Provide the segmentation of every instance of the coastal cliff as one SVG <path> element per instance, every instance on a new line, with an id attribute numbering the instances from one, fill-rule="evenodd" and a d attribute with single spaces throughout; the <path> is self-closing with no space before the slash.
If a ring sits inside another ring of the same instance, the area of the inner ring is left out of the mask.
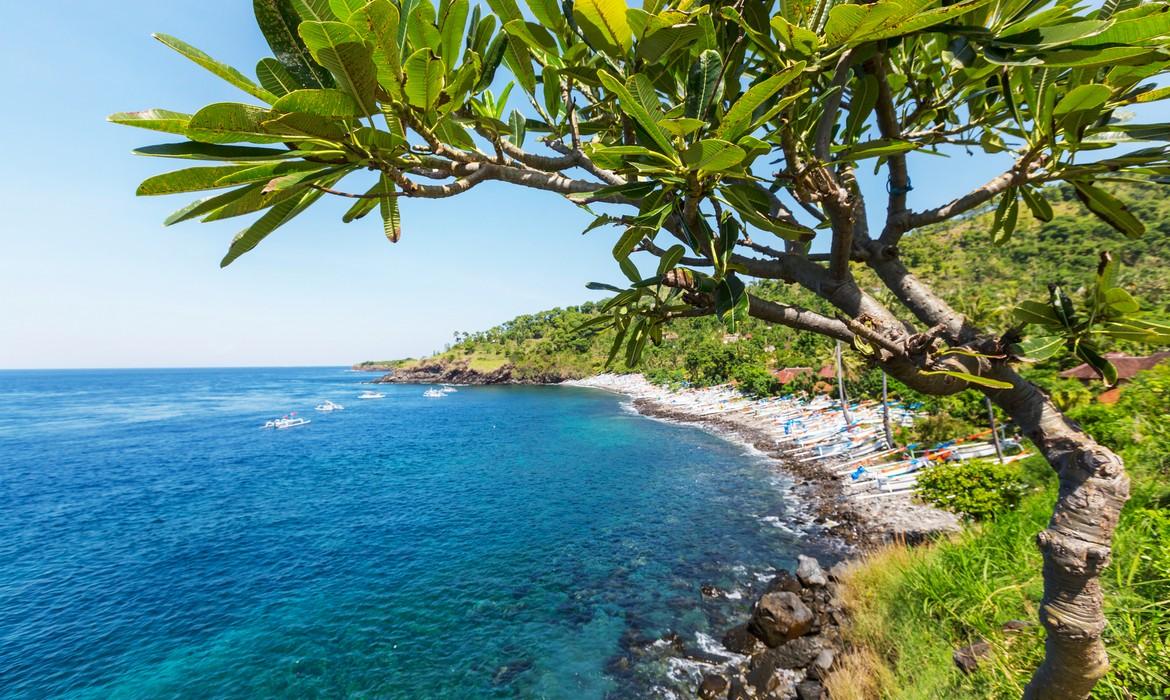
<path id="1" fill-rule="evenodd" d="M 480 366 L 468 361 L 436 360 L 424 360 L 390 367 L 388 372 L 372 383 L 401 384 L 449 384 L 472 385 L 517 384 L 554 384 L 579 377 L 560 370 L 538 371 L 527 368 L 522 371 L 512 364 L 507 362 L 493 366 Z"/>

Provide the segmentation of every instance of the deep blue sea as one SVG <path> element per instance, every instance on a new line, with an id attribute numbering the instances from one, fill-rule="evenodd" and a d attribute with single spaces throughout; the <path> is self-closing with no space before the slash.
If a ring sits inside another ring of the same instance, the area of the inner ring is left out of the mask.
<path id="1" fill-rule="evenodd" d="M 465 387 L 442 399 L 423 398 L 423 386 L 382 386 L 383 400 L 357 400 L 371 376 L 333 368 L 0 372 L 0 698 L 626 698 L 688 696 L 694 666 L 670 657 L 678 652 L 656 639 L 673 632 L 687 649 L 701 648 L 747 614 L 751 590 L 776 567 L 791 565 L 796 553 L 816 550 L 806 537 L 784 525 L 793 517 L 782 478 L 761 458 L 705 432 L 636 416 L 616 396 L 595 390 L 559 387 Z M 294 411 L 313 422 L 290 430 L 262 430 L 264 421 Z M 345 411 L 322 415 L 312 408 L 325 398 L 344 404 Z M 718 586 L 732 596 L 703 597 L 703 584 Z"/>

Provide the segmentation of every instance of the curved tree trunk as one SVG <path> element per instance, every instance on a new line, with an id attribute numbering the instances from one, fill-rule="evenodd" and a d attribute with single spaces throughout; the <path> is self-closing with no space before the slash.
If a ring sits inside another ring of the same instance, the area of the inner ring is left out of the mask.
<path id="1" fill-rule="evenodd" d="M 1099 575 L 1110 559 L 1112 539 L 1122 508 L 1129 496 L 1129 481 L 1120 457 L 1097 443 L 1060 412 L 1044 393 L 1009 368 L 1000 366 L 992 376 L 1014 384 L 1012 389 L 986 391 L 993 401 L 1009 414 L 1046 458 L 1059 476 L 1059 493 L 1049 526 L 1036 537 L 1043 556 L 1044 593 L 1039 617 L 1047 632 L 1045 659 L 1025 689 L 1025 699 L 1086 699 L 1097 681 L 1108 671 L 1109 663 L 1101 637 L 1106 624 Z"/>

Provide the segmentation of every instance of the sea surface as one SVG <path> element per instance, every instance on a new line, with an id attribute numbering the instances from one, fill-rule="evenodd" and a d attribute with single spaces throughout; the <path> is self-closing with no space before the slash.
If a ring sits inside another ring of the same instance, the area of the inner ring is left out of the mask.
<path id="1" fill-rule="evenodd" d="M 424 398 L 420 386 L 381 386 L 382 400 L 357 400 L 371 376 L 337 368 L 0 372 L 0 697 L 5 698 L 609 698 L 690 697 L 702 664 L 679 657 L 707 658 L 725 627 L 746 618 L 753 586 L 816 545 L 795 527 L 783 480 L 762 458 L 706 432 L 636 416 L 614 395 L 591 389 L 556 387 L 464 387 L 441 399 Z M 264 421 L 293 411 L 313 422 L 290 430 L 263 430 Z M 345 405 L 344 412 L 316 413 L 313 406 L 327 398 Z M 714 597 L 701 594 L 703 584 L 721 589 Z"/>

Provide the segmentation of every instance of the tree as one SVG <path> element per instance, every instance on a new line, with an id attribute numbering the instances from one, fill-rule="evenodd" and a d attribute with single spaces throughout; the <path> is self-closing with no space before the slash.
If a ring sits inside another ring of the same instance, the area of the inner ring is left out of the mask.
<path id="1" fill-rule="evenodd" d="M 1170 5 L 1111 0 L 1088 12 L 1070 0 L 811 0 L 711 2 L 651 0 L 634 9 L 621 0 L 527 0 L 527 14 L 512 0 L 488 0 L 489 12 L 464 0 L 255 0 L 256 19 L 274 54 L 256 66 L 256 81 L 171 36 L 158 39 L 251 96 L 251 103 L 214 103 L 190 115 L 160 109 L 113 115 L 112 121 L 178 135 L 188 140 L 141 148 L 142 155 L 214 162 L 150 178 L 138 190 L 143 195 L 225 190 L 178 210 L 167 223 L 264 213 L 235 238 L 221 264 L 227 265 L 324 196 L 353 199 L 346 223 L 379 209 L 390 242 L 400 238 L 399 197 L 450 198 L 490 180 L 544 190 L 600 210 L 592 227 L 617 226 L 614 256 L 629 285 L 592 284 L 615 292 L 597 323 L 617 328 L 615 348 L 633 364 L 673 317 L 714 314 L 732 330 L 746 315 L 852 344 L 871 364 L 925 394 L 944 395 L 971 389 L 985 393 L 1023 429 L 1059 474 L 1061 489 L 1049 527 L 1037 537 L 1044 557 L 1046 653 L 1025 694 L 1038 698 L 1086 697 L 1107 668 L 1099 574 L 1110 558 L 1110 540 L 1129 488 L 1122 461 L 1071 423 L 1045 394 L 1018 374 L 1016 364 L 1069 351 L 1113 378 L 1101 349 L 1112 338 L 1166 344 L 1169 329 L 1141 318 L 1131 297 L 1113 283 L 1117 263 L 1104 253 L 1096 282 L 1079 305 L 1057 286 L 1047 300 L 1021 303 L 1013 328 L 978 328 L 904 265 L 897 246 L 906 233 L 990 206 L 996 211 L 987 246 L 1009 239 L 1021 215 L 1051 219 L 1046 183 L 1069 182 L 1089 212 L 1129 236 L 1140 236 L 1145 227 L 1108 188 L 1111 180 L 1163 181 L 1170 173 L 1167 124 L 1137 122 L 1124 108 L 1166 99 Z M 929 209 L 908 207 L 915 159 L 960 149 L 1010 160 L 1011 166 L 982 186 Z M 755 297 L 744 279 L 773 280 L 813 293 L 825 303 L 821 312 Z M 884 193 L 860 186 L 857 168 L 872 166 L 888 180 Z M 885 198 L 885 221 L 870 226 L 865 196 Z M 645 279 L 630 258 L 636 252 L 658 257 L 656 272 Z M 828 254 L 809 252 L 820 231 L 830 239 Z"/>

